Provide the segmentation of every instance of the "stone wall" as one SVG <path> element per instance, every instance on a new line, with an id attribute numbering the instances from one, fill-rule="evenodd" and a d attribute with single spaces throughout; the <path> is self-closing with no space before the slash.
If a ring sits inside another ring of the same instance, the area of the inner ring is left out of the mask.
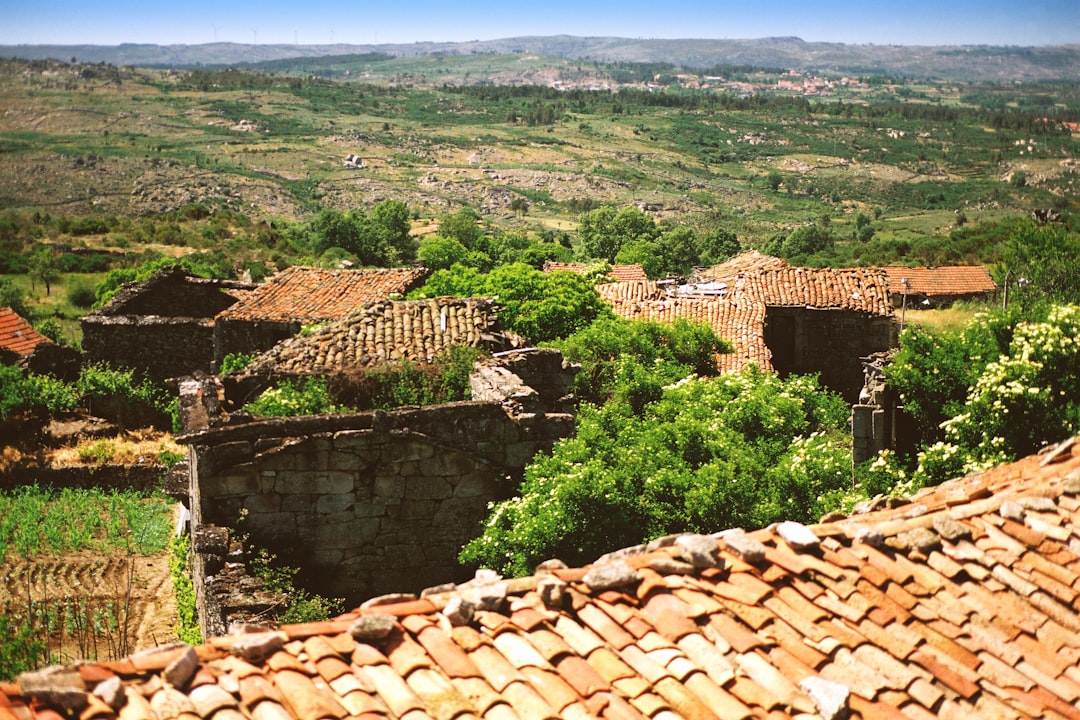
<path id="1" fill-rule="evenodd" d="M 213 320 L 193 317 L 90 316 L 82 318 L 84 362 L 105 362 L 114 367 L 132 368 L 158 380 L 188 375 L 198 370 L 209 371 L 213 360 Z"/>
<path id="2" fill-rule="evenodd" d="M 190 501 L 193 536 L 213 525 L 245 533 L 251 545 L 273 552 L 285 563 L 299 568 L 298 582 L 311 592 L 345 598 L 347 607 L 386 592 L 409 591 L 470 578 L 472 571 L 459 565 L 455 557 L 465 542 L 478 534 L 490 502 L 508 497 L 530 458 L 573 432 L 573 415 L 524 409 L 520 401 L 523 384 L 511 373 L 502 398 L 493 388 L 489 399 L 383 412 L 252 420 L 232 424 L 215 419 L 215 412 L 195 412 L 191 407 L 217 404 L 221 395 L 207 385 L 193 381 L 182 386 L 181 408 L 186 418 L 200 417 L 203 428 L 177 438 L 191 447 Z M 216 579 L 195 582 L 201 593 L 220 585 Z M 204 613 L 222 602 L 199 600 Z M 552 361 L 544 352 L 535 356 L 541 365 Z M 218 627 L 221 619 L 210 618 L 209 626 Z M 552 388 L 567 385 L 552 379 Z M 538 398 L 537 407 L 551 402 Z"/>
<path id="3" fill-rule="evenodd" d="M 862 358 L 895 346 L 896 332 L 892 318 L 851 311 L 780 307 L 768 307 L 766 317 L 765 340 L 772 354 L 772 365 L 782 375 L 792 374 L 819 373 L 823 385 L 840 394 L 850 403 L 856 402 L 864 382 Z"/>

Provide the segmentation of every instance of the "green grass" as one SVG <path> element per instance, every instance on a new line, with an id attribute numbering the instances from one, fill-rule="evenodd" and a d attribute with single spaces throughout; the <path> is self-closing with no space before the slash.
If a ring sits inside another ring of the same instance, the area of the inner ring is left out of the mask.
<path id="1" fill-rule="evenodd" d="M 165 549 L 171 530 L 172 504 L 164 495 L 101 489 L 49 489 L 34 485 L 0 493 L 0 559 L 11 557 L 31 559 L 41 556 L 58 556 L 82 550 L 131 553 L 145 555 L 157 553 Z"/>

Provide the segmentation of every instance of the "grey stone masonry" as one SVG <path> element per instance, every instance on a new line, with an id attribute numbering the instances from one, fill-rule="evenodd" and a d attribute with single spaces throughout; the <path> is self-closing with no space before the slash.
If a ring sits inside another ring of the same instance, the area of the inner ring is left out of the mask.
<path id="1" fill-rule="evenodd" d="M 493 392 L 488 400 L 352 414 L 210 422 L 207 413 L 185 413 L 197 426 L 177 439 L 191 447 L 190 498 L 193 530 L 209 525 L 238 529 L 254 547 L 265 548 L 301 571 L 297 577 L 306 589 L 356 605 L 365 598 L 392 591 L 411 590 L 466 579 L 472 572 L 456 563 L 462 545 L 477 534 L 490 502 L 507 497 L 517 485 L 514 481 L 533 456 L 573 431 L 573 416 L 566 413 L 523 412 L 516 398 L 523 389 L 520 379 L 510 374 L 506 399 Z M 214 393 L 197 382 L 182 385 L 196 396 L 213 403 Z"/>

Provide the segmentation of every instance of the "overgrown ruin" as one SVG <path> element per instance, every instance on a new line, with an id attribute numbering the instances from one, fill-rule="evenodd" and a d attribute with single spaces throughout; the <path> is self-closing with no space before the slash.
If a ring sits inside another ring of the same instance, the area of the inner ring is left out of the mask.
<path id="1" fill-rule="evenodd" d="M 218 529 L 228 529 L 301 570 L 297 581 L 309 590 L 356 604 L 370 596 L 464 580 L 472 573 L 455 560 L 462 545 L 477 534 L 490 502 L 508 497 L 531 457 L 574 431 L 567 393 L 576 367 L 567 365 L 556 350 L 527 350 L 508 353 L 479 365 L 472 379 L 474 400 L 431 406 L 348 414 L 266 419 L 230 418 L 220 412 L 222 386 L 213 378 L 186 381 L 180 391 L 187 432 L 177 440 L 190 446 L 190 504 L 200 622 L 206 632 L 218 632 L 243 615 L 232 597 L 239 588 L 225 586 L 218 580 L 228 567 L 231 542 Z"/>

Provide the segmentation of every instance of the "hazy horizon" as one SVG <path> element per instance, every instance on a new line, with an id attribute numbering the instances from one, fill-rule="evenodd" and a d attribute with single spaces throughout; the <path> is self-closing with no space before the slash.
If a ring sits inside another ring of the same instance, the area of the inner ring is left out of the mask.
<path id="1" fill-rule="evenodd" d="M 297 4 L 276 0 L 232 2 L 197 0 L 184 4 L 137 3 L 132 0 L 102 0 L 92 3 L 70 0 L 17 0 L 9 5 L 0 32 L 0 45 L 67 45 L 174 44 L 197 45 L 218 42 L 253 44 L 407 44 L 423 42 L 460 42 L 526 36 L 603 36 L 649 39 L 748 39 L 795 36 L 809 42 L 896 45 L 993 45 L 1036 46 L 1080 43 L 1080 4 L 1073 0 L 1038 0 L 1027 4 L 996 0 L 950 2 L 913 0 L 898 9 L 851 0 L 838 0 L 815 4 L 785 0 L 751 3 L 722 0 L 707 4 L 677 0 L 660 5 L 639 0 L 579 2 L 552 0 L 527 13 L 488 0 L 449 4 L 426 0 L 406 0 L 396 3 L 354 3 L 347 6 L 320 0 Z"/>

